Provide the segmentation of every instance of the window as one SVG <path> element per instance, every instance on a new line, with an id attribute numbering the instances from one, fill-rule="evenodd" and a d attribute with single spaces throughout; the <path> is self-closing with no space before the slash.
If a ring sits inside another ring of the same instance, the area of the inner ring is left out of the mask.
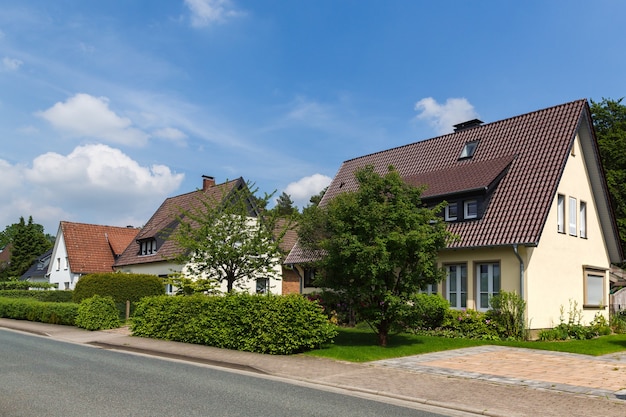
<path id="1" fill-rule="evenodd" d="M 471 141 L 473 142 L 468 142 L 465 144 L 463 149 L 459 157 L 459 159 L 471 158 L 475 152 L 476 148 L 478 144 L 478 141 Z"/>
<path id="2" fill-rule="evenodd" d="M 458 212 L 458 207 L 456 202 L 452 202 L 454 203 L 449 203 L 445 208 L 445 220 L 448 221 L 453 221 L 457 220 Z"/>
<path id="3" fill-rule="evenodd" d="M 68 270 L 69 268 L 69 259 L 66 255 L 65 260 L 65 268 L 63 269 Z"/>
<path id="4" fill-rule="evenodd" d="M 605 306 L 605 271 L 601 269 L 585 268 L 584 273 L 584 307 L 593 308 L 599 308 Z"/>
<path id="5" fill-rule="evenodd" d="M 155 239 L 149 239 L 141 241 L 140 242 L 140 250 L 139 254 L 142 255 L 151 255 L 156 253 L 157 251 L 157 243 Z"/>
<path id="6" fill-rule="evenodd" d="M 429 294 L 437 294 L 437 284 L 426 284 L 420 289 L 420 293 Z"/>
<path id="7" fill-rule="evenodd" d="M 476 269 L 477 289 L 477 309 L 484 311 L 489 308 L 489 299 L 500 292 L 500 267 L 499 263 L 486 263 L 484 264 L 478 264 Z"/>
<path id="8" fill-rule="evenodd" d="M 579 215 L 580 237 L 583 238 L 587 238 L 587 215 L 586 202 L 580 201 Z"/>
<path id="9" fill-rule="evenodd" d="M 577 215 L 577 202 L 576 198 L 570 196 L 569 201 L 569 217 L 568 221 L 569 227 L 569 234 L 576 237 L 577 233 L 576 221 Z"/>
<path id="10" fill-rule="evenodd" d="M 267 294 L 269 289 L 269 278 L 257 278 L 256 281 L 256 293 L 259 294 Z"/>
<path id="11" fill-rule="evenodd" d="M 478 214 L 477 211 L 477 200 L 468 200 L 464 202 L 464 217 L 465 219 L 469 219 L 476 218 Z"/>
<path id="12" fill-rule="evenodd" d="M 311 287 L 315 287 L 313 283 L 315 278 L 315 269 L 311 268 L 305 268 L 304 273 L 304 280 L 303 284 L 305 288 Z"/>
<path id="13" fill-rule="evenodd" d="M 61 258 L 57 258 L 56 266 L 56 270 L 58 271 L 60 270 L 61 262 Z"/>
<path id="14" fill-rule="evenodd" d="M 450 303 L 451 308 L 458 309 L 467 308 L 467 268 L 465 264 L 459 264 L 457 265 L 446 265 L 446 297 Z"/>
<path id="15" fill-rule="evenodd" d="M 564 202 L 565 198 L 563 194 L 558 194 L 557 211 L 557 229 L 559 233 L 565 233 L 565 207 Z"/>

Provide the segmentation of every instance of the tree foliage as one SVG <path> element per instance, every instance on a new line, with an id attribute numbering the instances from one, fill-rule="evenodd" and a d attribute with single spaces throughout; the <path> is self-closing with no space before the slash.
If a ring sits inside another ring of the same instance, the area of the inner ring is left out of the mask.
<path id="1" fill-rule="evenodd" d="M 601 161 L 604 168 L 610 197 L 615 214 L 622 247 L 626 254 L 626 128 L 626 105 L 622 104 L 622 99 L 614 100 L 603 98 L 601 102 L 591 101 L 591 110 L 594 127 L 597 137 Z"/>
<path id="2" fill-rule="evenodd" d="M 215 199 L 205 196 L 200 198 L 195 208 L 184 210 L 180 214 L 178 227 L 172 235 L 183 251 L 172 260 L 187 267 L 183 274 L 195 280 L 206 280 L 215 283 L 226 282 L 228 293 L 236 287 L 243 287 L 246 280 L 259 278 L 280 277 L 275 268 L 282 255 L 280 245 L 288 226 L 277 228 L 278 218 L 277 211 L 270 210 L 259 214 L 256 203 L 259 199 L 248 185 Z M 264 206 L 271 196 L 266 194 L 261 202 Z"/>
<path id="3" fill-rule="evenodd" d="M 276 204 L 275 209 L 278 213 L 279 216 L 284 217 L 294 216 L 294 215 L 298 214 L 298 209 L 294 206 L 294 202 L 291 198 L 291 196 L 284 192 L 276 199 Z"/>
<path id="4" fill-rule="evenodd" d="M 22 216 L 18 223 L 6 227 L 3 233 L 3 239 L 12 244 L 10 264 L 7 269 L 0 272 L 3 278 L 18 278 L 28 270 L 37 257 L 41 255 L 53 246 L 48 235 L 44 234 L 44 229 L 42 225 L 34 223 L 31 215 L 27 223 Z"/>
<path id="5" fill-rule="evenodd" d="M 389 333 L 395 329 L 411 296 L 420 290 L 424 285 L 439 282 L 443 277 L 443 271 L 437 267 L 437 255 L 451 237 L 444 224 L 437 215 L 442 206 L 430 209 L 424 206 L 421 200 L 421 190 L 405 183 L 392 166 L 386 175 L 382 176 L 376 173 L 371 166 L 356 171 L 355 175 L 359 185 L 358 191 L 341 193 L 322 207 L 308 207 L 299 225 L 300 242 L 308 250 L 319 255 L 319 259 L 314 265 L 318 270 L 316 285 L 341 293 L 350 304 L 360 319 L 368 322 L 377 333 L 380 346 L 385 346 Z"/>

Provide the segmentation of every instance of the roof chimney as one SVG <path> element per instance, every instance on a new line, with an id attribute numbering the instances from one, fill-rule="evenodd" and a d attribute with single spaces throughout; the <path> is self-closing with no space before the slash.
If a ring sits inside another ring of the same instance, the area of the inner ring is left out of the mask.
<path id="1" fill-rule="evenodd" d="M 483 124 L 483 121 L 482 121 L 478 119 L 474 119 L 472 120 L 453 125 L 454 129 L 454 132 L 456 132 L 472 128 L 479 126 Z"/>
<path id="2" fill-rule="evenodd" d="M 202 190 L 205 191 L 214 186 L 215 186 L 215 181 L 214 177 L 205 175 L 202 176 L 203 180 L 203 183 Z"/>

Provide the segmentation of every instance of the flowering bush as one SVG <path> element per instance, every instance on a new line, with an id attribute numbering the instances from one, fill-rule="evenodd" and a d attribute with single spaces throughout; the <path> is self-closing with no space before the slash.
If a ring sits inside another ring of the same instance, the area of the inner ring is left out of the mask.
<path id="1" fill-rule="evenodd" d="M 480 339 L 493 340 L 500 339 L 500 335 L 503 331 L 500 325 L 486 314 L 475 310 L 456 310 L 448 309 L 440 329 L 442 335 L 450 337 L 460 337 Z"/>

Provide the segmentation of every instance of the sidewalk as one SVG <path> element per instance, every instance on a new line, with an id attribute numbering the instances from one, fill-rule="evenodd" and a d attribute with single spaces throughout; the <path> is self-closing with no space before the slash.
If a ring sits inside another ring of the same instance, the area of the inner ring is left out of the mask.
<path id="1" fill-rule="evenodd" d="M 278 356 L 226 350 L 203 346 L 128 336 L 126 329 L 92 332 L 73 327 L 0 319 L 0 327 L 29 332 L 67 342 L 87 344 L 101 348 L 128 351 L 203 363 L 321 385 L 416 402 L 480 415 L 513 417 L 518 416 L 626 416 L 626 354 L 597 358 L 579 355 L 492 346 L 464 349 L 358 364 L 312 357 L 304 355 Z"/>

